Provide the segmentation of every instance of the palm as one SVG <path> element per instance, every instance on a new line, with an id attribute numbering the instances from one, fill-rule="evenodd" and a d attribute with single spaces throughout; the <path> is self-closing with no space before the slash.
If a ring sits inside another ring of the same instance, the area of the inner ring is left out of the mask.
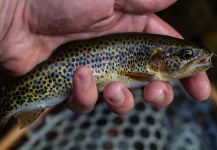
<path id="1" fill-rule="evenodd" d="M 2 59 L 4 67 L 10 71 L 15 75 L 23 75 L 33 68 L 35 65 L 48 58 L 49 56 L 57 46 L 67 41 L 88 38 L 114 32 L 144 31 L 149 23 L 151 14 L 146 15 L 145 12 L 150 11 L 154 12 L 158 9 L 163 9 L 167 5 L 164 1 L 165 6 L 158 7 L 153 4 L 154 8 L 150 7 L 147 2 L 130 1 L 130 2 L 124 4 L 123 2 L 107 0 L 106 1 L 84 0 L 75 1 L 67 0 L 62 1 L 56 0 L 49 0 L 45 1 L 41 0 L 36 1 L 32 0 L 25 5 L 25 9 L 23 13 L 17 8 L 18 13 L 15 18 L 11 27 L 10 32 L 8 32 L 0 45 L 0 47 L 4 54 Z M 152 32 L 150 28 L 150 32 Z"/>

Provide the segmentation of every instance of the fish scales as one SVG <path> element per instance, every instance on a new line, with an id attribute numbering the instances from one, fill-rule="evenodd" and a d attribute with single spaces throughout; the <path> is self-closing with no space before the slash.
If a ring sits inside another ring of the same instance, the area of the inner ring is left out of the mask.
<path id="1" fill-rule="evenodd" d="M 165 81 L 190 76 L 206 70 L 212 65 L 210 59 L 213 54 L 207 49 L 194 43 L 166 36 L 140 33 L 123 33 L 119 34 L 114 34 L 85 40 L 69 42 L 58 47 L 51 57 L 37 66 L 27 74 L 8 86 L 0 92 L 0 129 L 2 129 L 10 118 L 14 115 L 18 120 L 19 125 L 21 128 L 29 126 L 42 112 L 45 108 L 53 106 L 64 101 L 73 92 L 72 79 L 75 69 L 81 66 L 88 66 L 92 69 L 95 81 L 99 92 L 103 91 L 104 87 L 109 83 L 115 81 L 123 82 L 128 88 L 139 87 L 143 86 L 149 82 L 158 80 L 161 81 Z"/>

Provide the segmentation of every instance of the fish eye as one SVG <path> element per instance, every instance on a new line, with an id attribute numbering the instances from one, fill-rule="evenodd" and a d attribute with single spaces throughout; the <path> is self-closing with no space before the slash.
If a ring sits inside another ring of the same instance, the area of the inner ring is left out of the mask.
<path id="1" fill-rule="evenodd" d="M 191 59 L 193 56 L 193 50 L 191 49 L 183 49 L 180 53 L 180 57 L 185 60 Z"/>

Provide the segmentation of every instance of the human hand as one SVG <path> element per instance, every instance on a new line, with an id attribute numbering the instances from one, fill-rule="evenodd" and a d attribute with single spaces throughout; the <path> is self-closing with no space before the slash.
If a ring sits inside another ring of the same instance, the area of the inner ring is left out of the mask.
<path id="1" fill-rule="evenodd" d="M 66 42 L 74 40 L 89 38 L 111 33 L 122 32 L 145 32 L 159 34 L 163 34 L 181 38 L 181 36 L 171 27 L 152 12 L 155 12 L 164 9 L 177 0 L 166 0 L 162 1 L 150 0 L 133 0 L 129 1 L 125 0 L 79 0 L 75 1 L 69 0 L 36 0 L 16 0 L 14 1 L 0 1 L 0 9 L 0 65 L 16 76 L 23 75 L 35 67 L 39 63 L 48 58 L 56 47 Z M 91 70 L 85 66 L 77 69 L 73 76 L 74 84 L 73 94 L 66 102 L 67 106 L 76 112 L 81 113 L 87 113 L 94 107 L 98 95 Z M 108 85 L 105 89 L 103 94 L 106 102 L 115 113 L 120 114 L 126 113 L 132 109 L 134 105 L 133 97 L 130 91 L 121 83 L 117 82 Z M 144 100 L 148 103 L 157 108 L 161 108 L 167 106 L 173 99 L 173 91 L 170 83 L 158 82 L 153 82 L 144 87 L 143 94 Z M 195 76 L 180 80 L 184 87 L 192 97 L 198 100 L 204 100 L 210 95 L 210 84 L 208 79 L 206 73 L 201 73 Z"/>

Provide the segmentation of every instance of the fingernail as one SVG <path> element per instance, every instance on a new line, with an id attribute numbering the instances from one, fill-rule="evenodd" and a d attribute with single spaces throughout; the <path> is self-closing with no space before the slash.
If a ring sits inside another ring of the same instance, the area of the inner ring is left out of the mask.
<path id="1" fill-rule="evenodd" d="M 115 95 L 110 98 L 109 99 L 111 103 L 115 105 L 120 104 L 122 104 L 124 101 L 125 97 L 123 91 L 121 87 L 117 87 L 117 88 L 114 93 L 114 94 Z"/>

